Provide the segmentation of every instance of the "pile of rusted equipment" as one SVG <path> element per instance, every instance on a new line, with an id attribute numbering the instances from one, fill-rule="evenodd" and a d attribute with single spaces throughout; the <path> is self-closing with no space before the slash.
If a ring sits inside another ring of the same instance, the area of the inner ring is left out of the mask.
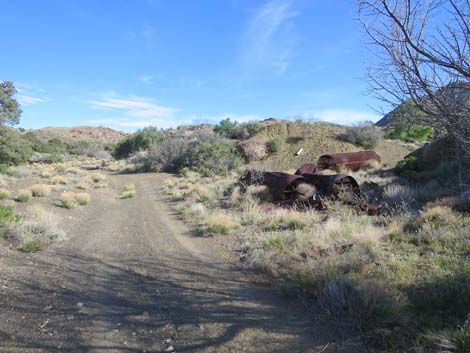
<path id="1" fill-rule="evenodd" d="M 359 185 L 351 175 L 326 173 L 326 170 L 340 171 L 345 169 L 355 171 L 382 162 L 380 157 L 375 151 L 362 151 L 359 152 L 330 154 L 321 156 L 316 164 L 306 164 L 302 166 L 293 174 L 278 172 L 264 172 L 249 170 L 241 177 L 240 182 L 242 186 L 255 185 L 263 185 L 267 186 L 273 201 L 281 206 L 304 208 L 314 208 L 318 210 L 327 210 L 327 200 L 336 200 L 340 199 L 346 203 L 351 204 L 366 212 L 370 215 L 378 215 L 381 208 L 375 204 L 370 204 L 361 192 Z"/>

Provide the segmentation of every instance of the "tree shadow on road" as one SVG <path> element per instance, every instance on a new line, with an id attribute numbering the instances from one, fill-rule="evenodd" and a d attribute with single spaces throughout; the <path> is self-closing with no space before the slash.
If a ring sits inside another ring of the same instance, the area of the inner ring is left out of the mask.
<path id="1" fill-rule="evenodd" d="M 46 256 L 39 254 L 33 257 L 33 264 L 27 264 L 16 278 L 10 278 L 8 282 L 10 294 L 0 302 L 0 312 L 3 320 L 0 326 L 0 352 L 154 352 L 165 351 L 170 344 L 174 346 L 177 352 L 318 352 L 325 346 L 324 352 L 357 352 L 361 351 L 356 337 L 340 337 L 326 326 L 316 323 L 303 312 L 302 306 L 290 304 L 275 294 L 271 288 L 250 282 L 244 277 L 217 263 L 209 264 L 182 253 L 178 258 L 126 258 L 119 261 L 107 261 L 93 257 L 55 250 Z M 169 338 L 170 343 L 164 343 Z"/>

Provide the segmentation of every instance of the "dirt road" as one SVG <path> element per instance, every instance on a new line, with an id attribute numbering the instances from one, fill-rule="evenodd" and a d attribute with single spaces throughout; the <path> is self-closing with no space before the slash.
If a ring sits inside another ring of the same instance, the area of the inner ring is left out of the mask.
<path id="1" fill-rule="evenodd" d="M 211 240 L 193 236 L 164 203 L 160 188 L 164 175 L 120 175 L 110 177 L 110 187 L 94 195 L 91 205 L 77 210 L 59 210 L 61 223 L 69 235 L 67 240 L 49 247 L 45 251 L 30 255 L 12 251 L 4 251 L 0 266 L 0 352 L 218 352 L 352 352 L 356 350 L 316 320 L 301 307 L 297 307 L 282 298 L 274 288 L 250 281 L 248 276 L 239 269 L 225 262 L 211 246 Z M 137 195 L 134 199 L 120 200 L 116 196 L 123 185 L 131 182 L 136 185 Z"/>

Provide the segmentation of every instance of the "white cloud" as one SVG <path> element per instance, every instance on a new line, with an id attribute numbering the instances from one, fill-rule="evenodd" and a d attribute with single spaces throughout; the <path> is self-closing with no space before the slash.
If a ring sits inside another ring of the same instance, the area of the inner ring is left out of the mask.
<path id="1" fill-rule="evenodd" d="M 51 100 L 45 96 L 46 91 L 42 89 L 36 88 L 26 83 L 17 83 L 16 88 L 18 93 L 17 98 L 21 105 L 29 105 L 45 103 Z"/>
<path id="2" fill-rule="evenodd" d="M 223 114 L 212 116 L 193 116 L 185 120 L 195 122 L 217 123 L 224 119 L 229 118 L 233 121 L 236 121 L 240 123 L 258 120 L 262 119 L 260 116 L 252 114 L 244 114 L 246 115 L 240 114 L 242 115 L 227 113 L 228 114 Z"/>
<path id="3" fill-rule="evenodd" d="M 139 77 L 139 81 L 144 82 L 142 83 L 148 84 L 152 83 L 152 82 L 154 78 L 154 76 L 152 75 L 143 75 Z"/>
<path id="4" fill-rule="evenodd" d="M 21 94 L 17 96 L 19 102 L 23 105 L 30 105 L 34 104 L 45 103 L 49 101 L 49 99 L 44 97 L 40 97 L 28 95 Z"/>
<path id="5" fill-rule="evenodd" d="M 291 21 L 300 14 L 292 9 L 292 0 L 271 0 L 259 9 L 249 23 L 243 39 L 246 44 L 242 50 L 242 60 L 245 66 L 251 68 L 267 68 L 275 71 L 279 74 L 284 73 L 288 68 L 295 38 L 292 31 Z"/>
<path id="6" fill-rule="evenodd" d="M 372 112 L 352 110 L 348 109 L 326 109 L 322 110 L 316 111 L 302 114 L 298 117 L 307 120 L 312 120 L 321 121 L 345 125 L 349 125 L 354 124 L 359 122 L 370 121 L 376 122 L 379 118 L 380 120 L 380 116 Z"/>
<path id="7" fill-rule="evenodd" d="M 143 117 L 151 119 L 154 118 L 171 118 L 178 110 L 174 108 L 166 107 L 158 104 L 149 98 L 133 96 L 127 97 L 113 96 L 88 102 L 95 108 L 120 111 L 131 117 L 137 117 L 141 118 Z"/>

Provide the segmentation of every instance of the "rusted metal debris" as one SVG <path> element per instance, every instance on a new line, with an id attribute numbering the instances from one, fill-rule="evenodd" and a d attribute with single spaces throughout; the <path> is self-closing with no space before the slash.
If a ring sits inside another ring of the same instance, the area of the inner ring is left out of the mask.
<path id="1" fill-rule="evenodd" d="M 40 160 L 30 160 L 28 161 L 30 165 L 39 164 L 43 164 L 48 165 L 53 164 L 53 161 L 52 160 L 42 159 Z"/>
<path id="2" fill-rule="evenodd" d="M 381 163 L 381 157 L 374 151 L 361 151 L 359 152 L 341 153 L 329 154 L 321 156 L 318 161 L 318 167 L 320 170 L 327 169 L 335 170 L 337 171 L 341 169 L 348 169 L 352 171 L 356 171 L 373 163 Z"/>
<path id="3" fill-rule="evenodd" d="M 304 164 L 294 173 L 297 175 L 301 175 L 307 173 L 316 173 L 318 170 L 318 166 L 315 164 Z"/>
<path id="4" fill-rule="evenodd" d="M 381 206 L 365 203 L 358 183 L 353 177 L 345 174 L 322 174 L 315 164 L 307 164 L 298 169 L 295 174 L 291 174 L 280 172 L 262 172 L 254 170 L 247 171 L 240 179 L 240 184 L 244 187 L 251 185 L 265 185 L 268 189 L 273 201 L 283 207 L 290 207 L 294 206 L 302 208 L 314 208 L 318 210 L 326 210 L 325 200 L 330 199 L 341 199 L 348 203 L 355 205 L 361 210 L 370 215 L 379 215 Z"/>

